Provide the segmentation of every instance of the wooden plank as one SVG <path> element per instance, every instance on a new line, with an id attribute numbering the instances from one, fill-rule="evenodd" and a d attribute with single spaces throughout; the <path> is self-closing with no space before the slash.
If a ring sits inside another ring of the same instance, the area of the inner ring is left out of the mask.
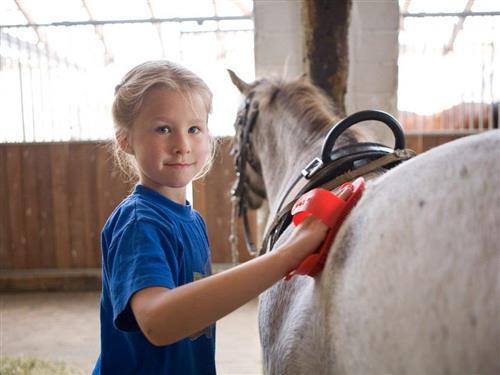
<path id="1" fill-rule="evenodd" d="M 95 183 L 96 191 L 96 215 L 97 217 L 96 222 L 99 235 L 95 244 L 96 248 L 96 257 L 99 262 L 99 266 L 101 265 L 100 234 L 110 212 L 108 208 L 109 203 L 113 186 L 110 185 L 108 181 L 109 171 L 109 162 L 110 156 L 106 148 L 107 143 L 103 144 L 99 144 L 96 154 L 96 163 L 95 167 L 96 179 Z"/>
<path id="2" fill-rule="evenodd" d="M 232 206 L 230 193 L 231 187 L 235 179 L 235 175 L 232 158 L 229 154 L 231 146 L 231 138 L 227 137 L 221 140 L 219 144 L 219 149 L 211 170 L 202 180 L 195 182 L 193 194 L 194 196 L 195 207 L 205 219 L 212 252 L 212 261 L 215 263 L 230 263 L 232 260 L 229 238 L 231 231 L 231 224 Z M 240 221 L 238 224 L 238 245 L 239 257 L 241 262 L 247 261 L 251 257 L 247 253 L 243 235 L 242 225 Z M 256 220 L 255 213 L 250 210 L 249 215 L 250 226 L 252 234 L 255 238 L 256 232 Z"/>
<path id="3" fill-rule="evenodd" d="M 96 179 L 97 193 L 96 197 L 97 205 L 99 228 L 100 232 L 110 214 L 114 209 L 132 190 L 134 183 L 125 181 L 125 178 L 114 164 L 112 152 L 112 147 L 110 143 L 103 143 L 97 148 L 96 171 Z"/>
<path id="4" fill-rule="evenodd" d="M 100 290 L 101 286 L 101 273 L 99 268 L 87 268 L 83 269 L 61 269 L 11 270 L 5 271 L 0 274 L 0 292 L 53 291 L 93 291 Z"/>
<path id="5" fill-rule="evenodd" d="M 86 250 L 88 247 L 88 224 L 87 226 L 88 214 L 89 191 L 88 187 L 89 171 L 85 146 L 80 144 L 70 144 L 69 177 L 69 192 L 71 199 L 71 203 L 69 209 L 70 231 L 71 239 L 71 251 L 72 267 L 79 268 L 86 266 Z"/>
<path id="6" fill-rule="evenodd" d="M 421 135 L 416 135 L 412 134 L 410 135 L 406 135 L 405 138 L 406 148 L 408 148 L 414 151 L 419 155 L 422 151 L 422 144 Z"/>
<path id="7" fill-rule="evenodd" d="M 55 255 L 57 268 L 69 268 L 72 266 L 71 255 L 71 243 L 70 230 L 69 213 L 70 197 L 68 188 L 69 150 L 69 144 L 52 144 L 50 147 L 51 173 L 52 201 L 54 220 Z"/>
<path id="8" fill-rule="evenodd" d="M 406 136 L 406 147 L 414 150 L 419 154 L 441 145 L 449 142 L 469 135 L 470 134 L 410 134 Z"/>
<path id="9" fill-rule="evenodd" d="M 100 266 L 100 257 L 99 236 L 100 230 L 98 220 L 98 206 L 97 199 L 98 195 L 96 170 L 97 166 L 97 156 L 99 145 L 94 143 L 90 143 L 86 145 L 86 150 L 85 152 L 87 156 L 89 172 L 88 173 L 89 178 L 87 182 L 88 184 L 88 205 L 87 216 L 85 221 L 86 229 L 88 236 L 86 246 L 86 261 L 85 263 L 87 268 L 94 268 Z"/>
<path id="10" fill-rule="evenodd" d="M 18 145 L 10 145 L 7 151 L 7 166 L 6 168 L 9 194 L 9 217 L 11 233 L 11 248 L 12 253 L 11 258 L 14 269 L 19 269 L 26 268 L 27 246 L 27 240 L 24 222 L 24 201 L 22 191 L 22 176 L 23 172 L 22 153 L 22 146 Z"/>
<path id="11" fill-rule="evenodd" d="M 430 134 L 423 137 L 423 147 L 424 151 L 426 151 L 436 147 L 439 145 L 438 138 L 439 140 L 439 136 L 435 134 L 434 135 Z"/>
<path id="12" fill-rule="evenodd" d="M 10 210 L 9 205 L 10 200 L 7 171 L 7 156 L 8 146 L 2 144 L 0 147 L 0 269 L 8 269 L 13 267 L 13 260 L 10 256 L 14 253 L 11 250 L 11 236 L 10 232 L 11 230 L 9 215 Z"/>
<path id="13" fill-rule="evenodd" d="M 97 193 L 96 198 L 97 204 L 98 222 L 101 229 L 107 219 L 113 208 L 109 205 L 112 199 L 112 189 L 113 187 L 110 183 L 110 176 L 111 172 L 109 159 L 111 158 L 104 145 L 98 148 L 96 163 L 96 187 Z"/>
<path id="14" fill-rule="evenodd" d="M 49 144 L 32 145 L 35 154 L 36 166 L 37 188 L 37 197 L 39 208 L 39 230 L 40 258 L 40 268 L 54 268 L 57 266 L 55 252 L 55 243 L 54 218 L 52 190 L 50 148 Z"/>
<path id="15" fill-rule="evenodd" d="M 207 201 L 206 193 L 207 189 L 206 188 L 206 175 L 205 178 L 197 180 L 192 183 L 193 195 L 193 208 L 199 212 L 205 219 L 208 213 L 206 199 Z"/>
<path id="16" fill-rule="evenodd" d="M 461 138 L 465 136 L 467 136 L 467 134 L 447 134 L 440 136 L 436 143 L 437 145 L 441 145 L 447 143 Z"/>
<path id="17" fill-rule="evenodd" d="M 34 145 L 22 145 L 22 161 L 23 165 L 22 184 L 22 188 L 24 204 L 24 219 L 27 243 L 27 253 L 26 264 L 27 268 L 41 268 L 40 245 L 39 205 L 38 201 L 36 161 L 35 158 Z"/>

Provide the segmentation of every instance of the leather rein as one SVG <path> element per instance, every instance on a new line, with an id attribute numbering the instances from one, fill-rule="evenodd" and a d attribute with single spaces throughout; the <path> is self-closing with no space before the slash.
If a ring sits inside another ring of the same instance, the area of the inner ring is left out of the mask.
<path id="1" fill-rule="evenodd" d="M 262 176 L 261 166 L 255 155 L 250 137 L 256 123 L 259 111 L 259 103 L 254 99 L 254 91 L 245 98 L 245 104 L 238 114 L 235 125 L 236 130 L 235 141 L 232 151 L 237 178 L 231 192 L 233 205 L 231 234 L 232 256 L 233 263 L 237 263 L 238 259 L 237 238 L 237 221 L 238 217 L 243 217 L 243 229 L 247 250 L 251 256 L 261 255 L 273 247 L 279 237 L 292 221 L 291 210 L 297 199 L 310 190 L 318 187 L 329 190 L 333 190 L 343 184 L 356 178 L 381 169 L 387 170 L 416 155 L 414 151 L 405 148 L 405 139 L 401 126 L 395 118 L 383 111 L 369 110 L 354 113 L 338 122 L 330 129 L 324 141 L 320 157 L 316 157 L 302 170 L 301 174 L 291 184 L 282 198 L 276 214 L 265 235 L 259 252 L 251 239 L 250 228 L 248 216 L 248 194 L 251 192 L 264 199 L 266 195 L 262 188 L 252 186 L 246 172 L 248 167 L 252 168 L 256 173 Z M 372 120 L 382 122 L 390 128 L 395 138 L 395 145 L 394 149 L 381 144 L 369 142 L 362 142 L 334 149 L 335 142 L 344 131 L 358 122 Z"/>

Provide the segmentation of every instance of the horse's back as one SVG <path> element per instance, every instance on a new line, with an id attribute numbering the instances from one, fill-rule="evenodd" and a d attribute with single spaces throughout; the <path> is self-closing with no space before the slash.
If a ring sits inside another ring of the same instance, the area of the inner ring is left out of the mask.
<path id="1" fill-rule="evenodd" d="M 500 156 L 500 130 L 463 138 L 436 148 L 405 163 L 369 185 L 363 197 L 339 232 L 324 272 L 320 277 L 319 288 L 330 291 L 332 296 L 325 307 L 327 332 L 333 339 L 329 354 L 339 372 L 354 373 L 500 373 L 500 367 Z"/>

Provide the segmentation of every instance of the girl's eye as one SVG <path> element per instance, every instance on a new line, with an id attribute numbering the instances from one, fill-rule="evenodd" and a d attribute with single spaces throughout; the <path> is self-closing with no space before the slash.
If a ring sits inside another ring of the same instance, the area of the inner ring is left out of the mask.
<path id="1" fill-rule="evenodd" d="M 201 131 L 200 127 L 196 126 L 194 126 L 189 128 L 189 133 L 193 134 L 197 134 L 197 133 L 201 132 Z"/>
<path id="2" fill-rule="evenodd" d="M 156 128 L 156 132 L 160 133 L 161 134 L 166 134 L 170 133 L 170 130 L 168 126 L 160 126 Z"/>

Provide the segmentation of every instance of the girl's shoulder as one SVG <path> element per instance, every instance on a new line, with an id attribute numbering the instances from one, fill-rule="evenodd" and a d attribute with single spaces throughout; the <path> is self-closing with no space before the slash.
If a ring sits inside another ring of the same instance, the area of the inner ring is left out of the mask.
<path id="1" fill-rule="evenodd" d="M 174 220 L 173 216 L 163 209 L 139 195 L 132 194 L 127 197 L 117 206 L 108 219 L 107 223 L 120 222 L 122 227 L 131 223 L 140 222 L 148 222 L 155 223 L 161 226 L 168 226 L 175 221 Z"/>
<path id="2" fill-rule="evenodd" d="M 144 223 L 152 224 L 162 231 L 174 232 L 195 230 L 196 227 L 206 231 L 206 226 L 203 219 L 200 214 L 189 205 L 181 205 L 155 195 L 146 190 L 146 194 L 142 194 L 140 190 L 136 189 L 133 193 L 126 197 L 114 210 L 109 217 L 103 229 L 104 233 L 116 235 L 125 227 L 130 227 L 131 224 Z"/>
<path id="3" fill-rule="evenodd" d="M 103 241 L 111 247 L 113 243 L 124 236 L 133 234 L 140 235 L 144 233 L 156 233 L 164 237 L 175 237 L 175 219 L 168 215 L 162 213 L 146 202 L 133 196 L 129 196 L 122 201 L 115 209 L 106 222 L 102 230 L 101 236 Z"/>

